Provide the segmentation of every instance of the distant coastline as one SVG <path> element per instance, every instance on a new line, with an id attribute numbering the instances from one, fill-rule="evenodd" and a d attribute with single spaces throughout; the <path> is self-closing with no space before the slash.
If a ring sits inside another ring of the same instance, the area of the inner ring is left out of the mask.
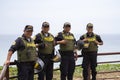
<path id="1" fill-rule="evenodd" d="M 99 51 L 100 53 L 103 52 L 101 53 L 108 52 L 120 52 L 120 41 L 119 43 L 120 39 L 120 35 L 118 34 L 102 34 L 100 35 L 103 40 L 104 44 L 103 46 L 99 46 Z M 0 35 L 1 38 L 0 43 L 0 51 L 1 57 L 0 62 L 0 66 L 3 65 L 4 62 L 6 58 L 7 54 L 9 48 L 13 42 L 17 37 L 22 36 L 17 34 L 18 35 L 8 35 L 4 34 L 6 35 Z M 98 58 L 98 61 L 107 60 L 112 60 L 110 59 L 114 60 L 119 59 L 120 56 L 106 56 Z M 15 61 L 13 60 L 17 59 L 17 55 L 15 52 L 12 57 L 11 61 Z M 81 35 L 79 34 L 75 34 L 75 38 L 78 40 Z M 78 62 L 80 63 L 82 60 L 82 59 Z"/>

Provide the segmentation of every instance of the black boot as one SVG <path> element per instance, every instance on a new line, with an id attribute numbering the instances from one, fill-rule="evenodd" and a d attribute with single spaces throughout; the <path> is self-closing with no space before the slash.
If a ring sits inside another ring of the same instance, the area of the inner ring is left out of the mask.
<path id="1" fill-rule="evenodd" d="M 95 71 L 96 72 L 92 72 L 92 80 L 96 80 L 96 76 L 97 72 Z"/>

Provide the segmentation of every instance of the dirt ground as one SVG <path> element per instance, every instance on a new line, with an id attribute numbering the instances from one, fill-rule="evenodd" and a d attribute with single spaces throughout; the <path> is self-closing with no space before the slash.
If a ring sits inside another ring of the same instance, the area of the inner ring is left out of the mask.
<path id="1" fill-rule="evenodd" d="M 120 72 L 115 72 L 111 73 L 98 73 L 97 76 L 97 80 L 120 80 Z M 74 77 L 74 79 L 72 80 L 83 80 L 81 76 L 79 77 Z M 54 75 L 53 77 L 55 78 L 52 80 L 60 80 L 60 78 L 59 77 Z"/>
<path id="2" fill-rule="evenodd" d="M 111 73 L 98 73 L 97 76 L 97 80 L 120 80 L 120 72 L 115 72 Z M 74 78 L 74 80 L 82 80 L 82 78 Z"/>

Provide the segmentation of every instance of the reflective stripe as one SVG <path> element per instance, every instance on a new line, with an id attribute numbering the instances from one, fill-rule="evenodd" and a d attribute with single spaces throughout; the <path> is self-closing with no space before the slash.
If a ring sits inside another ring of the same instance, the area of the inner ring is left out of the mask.
<path id="1" fill-rule="evenodd" d="M 49 41 L 50 42 L 54 40 L 55 39 L 51 36 L 49 37 L 44 37 L 44 41 Z"/>
<path id="2" fill-rule="evenodd" d="M 84 37 L 87 38 L 88 41 L 91 42 L 96 40 L 96 35 L 95 33 L 93 37 L 87 37 L 87 34 L 84 34 Z"/>
<path id="3" fill-rule="evenodd" d="M 91 42 L 96 40 L 96 37 L 95 36 L 91 38 L 88 38 L 88 41 Z"/>
<path id="4" fill-rule="evenodd" d="M 35 47 L 35 44 L 33 43 L 26 43 L 26 46 L 29 47 Z"/>
<path id="5" fill-rule="evenodd" d="M 65 36 L 67 35 L 63 34 L 64 39 L 69 40 L 73 40 L 74 39 L 73 35 Z"/>

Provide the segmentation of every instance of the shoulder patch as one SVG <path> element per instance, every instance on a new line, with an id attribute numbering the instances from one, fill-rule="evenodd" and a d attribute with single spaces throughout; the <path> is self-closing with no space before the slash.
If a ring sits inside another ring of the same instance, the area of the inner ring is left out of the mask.
<path id="1" fill-rule="evenodd" d="M 36 38 L 36 36 L 35 36 L 31 39 L 35 40 Z"/>
<path id="2" fill-rule="evenodd" d="M 15 40 L 12 44 L 12 45 L 16 45 L 16 44 Z"/>
<path id="3" fill-rule="evenodd" d="M 56 37 L 60 34 L 58 34 L 54 37 Z"/>

